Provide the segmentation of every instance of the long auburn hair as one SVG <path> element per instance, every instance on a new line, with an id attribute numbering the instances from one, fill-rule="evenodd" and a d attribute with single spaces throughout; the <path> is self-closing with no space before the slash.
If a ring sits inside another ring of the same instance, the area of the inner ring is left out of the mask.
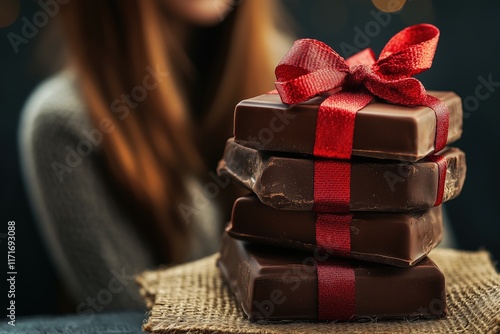
<path id="1" fill-rule="evenodd" d="M 191 54 L 204 55 L 196 59 L 189 59 L 188 47 L 180 44 L 160 0 L 109 0 L 103 1 L 75 0 L 61 7 L 63 27 L 69 43 L 70 59 L 77 72 L 83 96 L 94 125 L 98 130 L 102 120 L 112 120 L 115 129 L 104 136 L 102 147 L 105 165 L 128 204 L 139 212 L 135 219 L 141 230 L 148 230 L 162 261 L 181 262 L 189 244 L 189 231 L 178 209 L 178 204 L 187 200 L 183 177 L 191 174 L 203 179 L 221 156 L 225 140 L 231 136 L 232 114 L 235 104 L 242 99 L 273 89 L 273 71 L 276 61 L 271 39 L 280 35 L 273 19 L 275 1 L 265 0 L 242 1 L 232 9 L 225 20 L 214 28 L 199 29 L 197 44 L 199 49 L 191 49 Z M 154 89 L 148 90 L 145 100 L 127 106 L 122 98 L 144 82 L 148 69 L 167 73 Z M 121 112 L 117 112 L 117 105 L 121 106 Z"/>

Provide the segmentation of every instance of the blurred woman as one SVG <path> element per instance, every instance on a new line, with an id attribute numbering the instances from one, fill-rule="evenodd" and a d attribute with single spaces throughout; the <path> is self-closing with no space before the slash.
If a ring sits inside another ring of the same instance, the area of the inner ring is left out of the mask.
<path id="1" fill-rule="evenodd" d="M 79 312 L 91 310 L 135 308 L 143 305 L 132 278 L 134 274 L 162 263 L 172 264 L 194 259 L 216 251 L 223 225 L 229 217 L 232 192 L 224 180 L 214 180 L 215 165 L 222 154 L 225 141 L 232 134 L 232 112 L 237 101 L 273 89 L 273 69 L 290 44 L 277 27 L 275 1 L 255 0 L 234 3 L 229 0 L 120 0 L 91 1 L 75 0 L 61 6 L 60 17 L 69 52 L 67 68 L 43 83 L 30 98 L 24 111 L 21 135 L 23 167 L 32 202 L 44 237 L 57 269 Z M 211 182 L 218 186 L 208 194 L 206 185 Z"/>

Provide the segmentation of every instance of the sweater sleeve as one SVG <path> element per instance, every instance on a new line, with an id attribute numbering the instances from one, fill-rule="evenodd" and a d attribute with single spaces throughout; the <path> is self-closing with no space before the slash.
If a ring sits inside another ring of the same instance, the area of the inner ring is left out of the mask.
<path id="1" fill-rule="evenodd" d="M 155 266 L 151 249 L 127 216 L 109 187 L 99 159 L 101 136 L 107 136 L 104 132 L 91 126 L 72 77 L 66 73 L 56 76 L 41 85 L 30 98 L 23 111 L 19 139 L 23 172 L 27 189 L 40 231 L 58 272 L 77 305 L 75 312 L 91 314 L 105 310 L 144 308 L 134 278 L 135 274 Z"/>

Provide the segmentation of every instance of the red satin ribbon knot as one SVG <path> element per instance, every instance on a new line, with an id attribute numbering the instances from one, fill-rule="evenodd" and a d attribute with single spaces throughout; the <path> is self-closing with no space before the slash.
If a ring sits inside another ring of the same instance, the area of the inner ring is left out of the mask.
<path id="1" fill-rule="evenodd" d="M 436 113 L 435 151 L 439 151 L 446 145 L 448 132 L 448 110 L 445 104 L 439 100 L 429 96 L 421 82 L 411 76 L 431 68 L 440 32 L 435 26 L 428 24 L 422 24 L 408 27 L 392 37 L 382 51 L 377 61 L 372 50 L 366 49 L 354 55 L 346 60 L 324 43 L 311 39 L 298 39 L 276 68 L 277 81 L 275 85 L 283 103 L 290 104 L 304 102 L 314 97 L 325 93 L 329 95 L 320 106 L 318 111 L 315 142 L 313 155 L 321 157 L 347 159 L 351 157 L 356 112 L 365 107 L 375 96 L 390 103 L 410 107 L 421 105 L 431 107 Z"/>

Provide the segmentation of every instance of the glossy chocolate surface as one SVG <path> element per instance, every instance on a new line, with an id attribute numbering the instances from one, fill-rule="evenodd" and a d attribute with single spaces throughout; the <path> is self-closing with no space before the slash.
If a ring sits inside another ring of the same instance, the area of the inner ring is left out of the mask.
<path id="1" fill-rule="evenodd" d="M 350 237 L 351 253 L 349 258 L 406 267 L 414 265 L 439 244 L 443 235 L 443 226 L 441 205 L 428 210 L 406 213 L 357 212 L 353 214 L 350 230 Z M 275 209 L 263 204 L 254 196 L 240 197 L 234 204 L 231 221 L 226 230 L 230 236 L 243 240 L 311 251 L 316 247 L 316 223 L 317 213 L 310 211 L 296 211 Z"/>
<path id="2" fill-rule="evenodd" d="M 281 249 L 253 243 L 246 243 L 225 235 L 218 264 L 224 278 L 229 284 L 239 303 L 250 320 L 310 320 L 314 321 L 318 319 L 318 282 L 315 262 L 313 253 Z M 443 315 L 446 309 L 444 276 L 430 259 L 426 258 L 410 269 L 363 262 L 350 261 L 350 266 L 354 268 L 355 282 L 355 317 L 350 320 L 360 319 L 389 318 L 438 317 Z"/>
<path id="3" fill-rule="evenodd" d="M 438 189 L 438 167 L 436 163 L 422 160 L 414 163 L 364 158 L 359 157 L 351 159 L 350 202 L 350 211 L 373 211 L 404 212 L 429 209 L 434 206 Z M 238 144 L 231 139 L 227 142 L 223 158 L 218 165 L 218 174 L 226 175 L 254 192 L 264 204 L 280 209 L 312 211 L 314 203 L 314 160 L 298 157 L 290 157 L 286 155 L 273 155 Z M 446 148 L 438 153 L 447 159 L 447 166 L 443 203 L 459 195 L 464 183 L 466 170 L 465 154 L 457 148 Z"/>
<path id="4" fill-rule="evenodd" d="M 411 108 L 379 102 L 374 102 L 357 112 L 353 141 L 353 156 L 360 156 L 407 161 L 416 161 L 433 152 L 436 122 L 434 111 L 428 107 L 418 106 Z M 266 94 L 242 101 L 235 107 L 234 122 L 234 133 L 235 141 L 249 147 L 270 151 L 309 154 L 313 154 L 315 138 L 316 120 L 318 107 L 325 97 L 317 97 L 307 102 L 295 105 L 287 105 L 282 103 L 278 94 Z M 462 105 L 460 97 L 452 92 L 434 92 L 427 92 L 441 100 L 448 106 L 450 116 L 449 121 L 448 144 L 453 142 L 460 138 L 462 131 Z"/>

